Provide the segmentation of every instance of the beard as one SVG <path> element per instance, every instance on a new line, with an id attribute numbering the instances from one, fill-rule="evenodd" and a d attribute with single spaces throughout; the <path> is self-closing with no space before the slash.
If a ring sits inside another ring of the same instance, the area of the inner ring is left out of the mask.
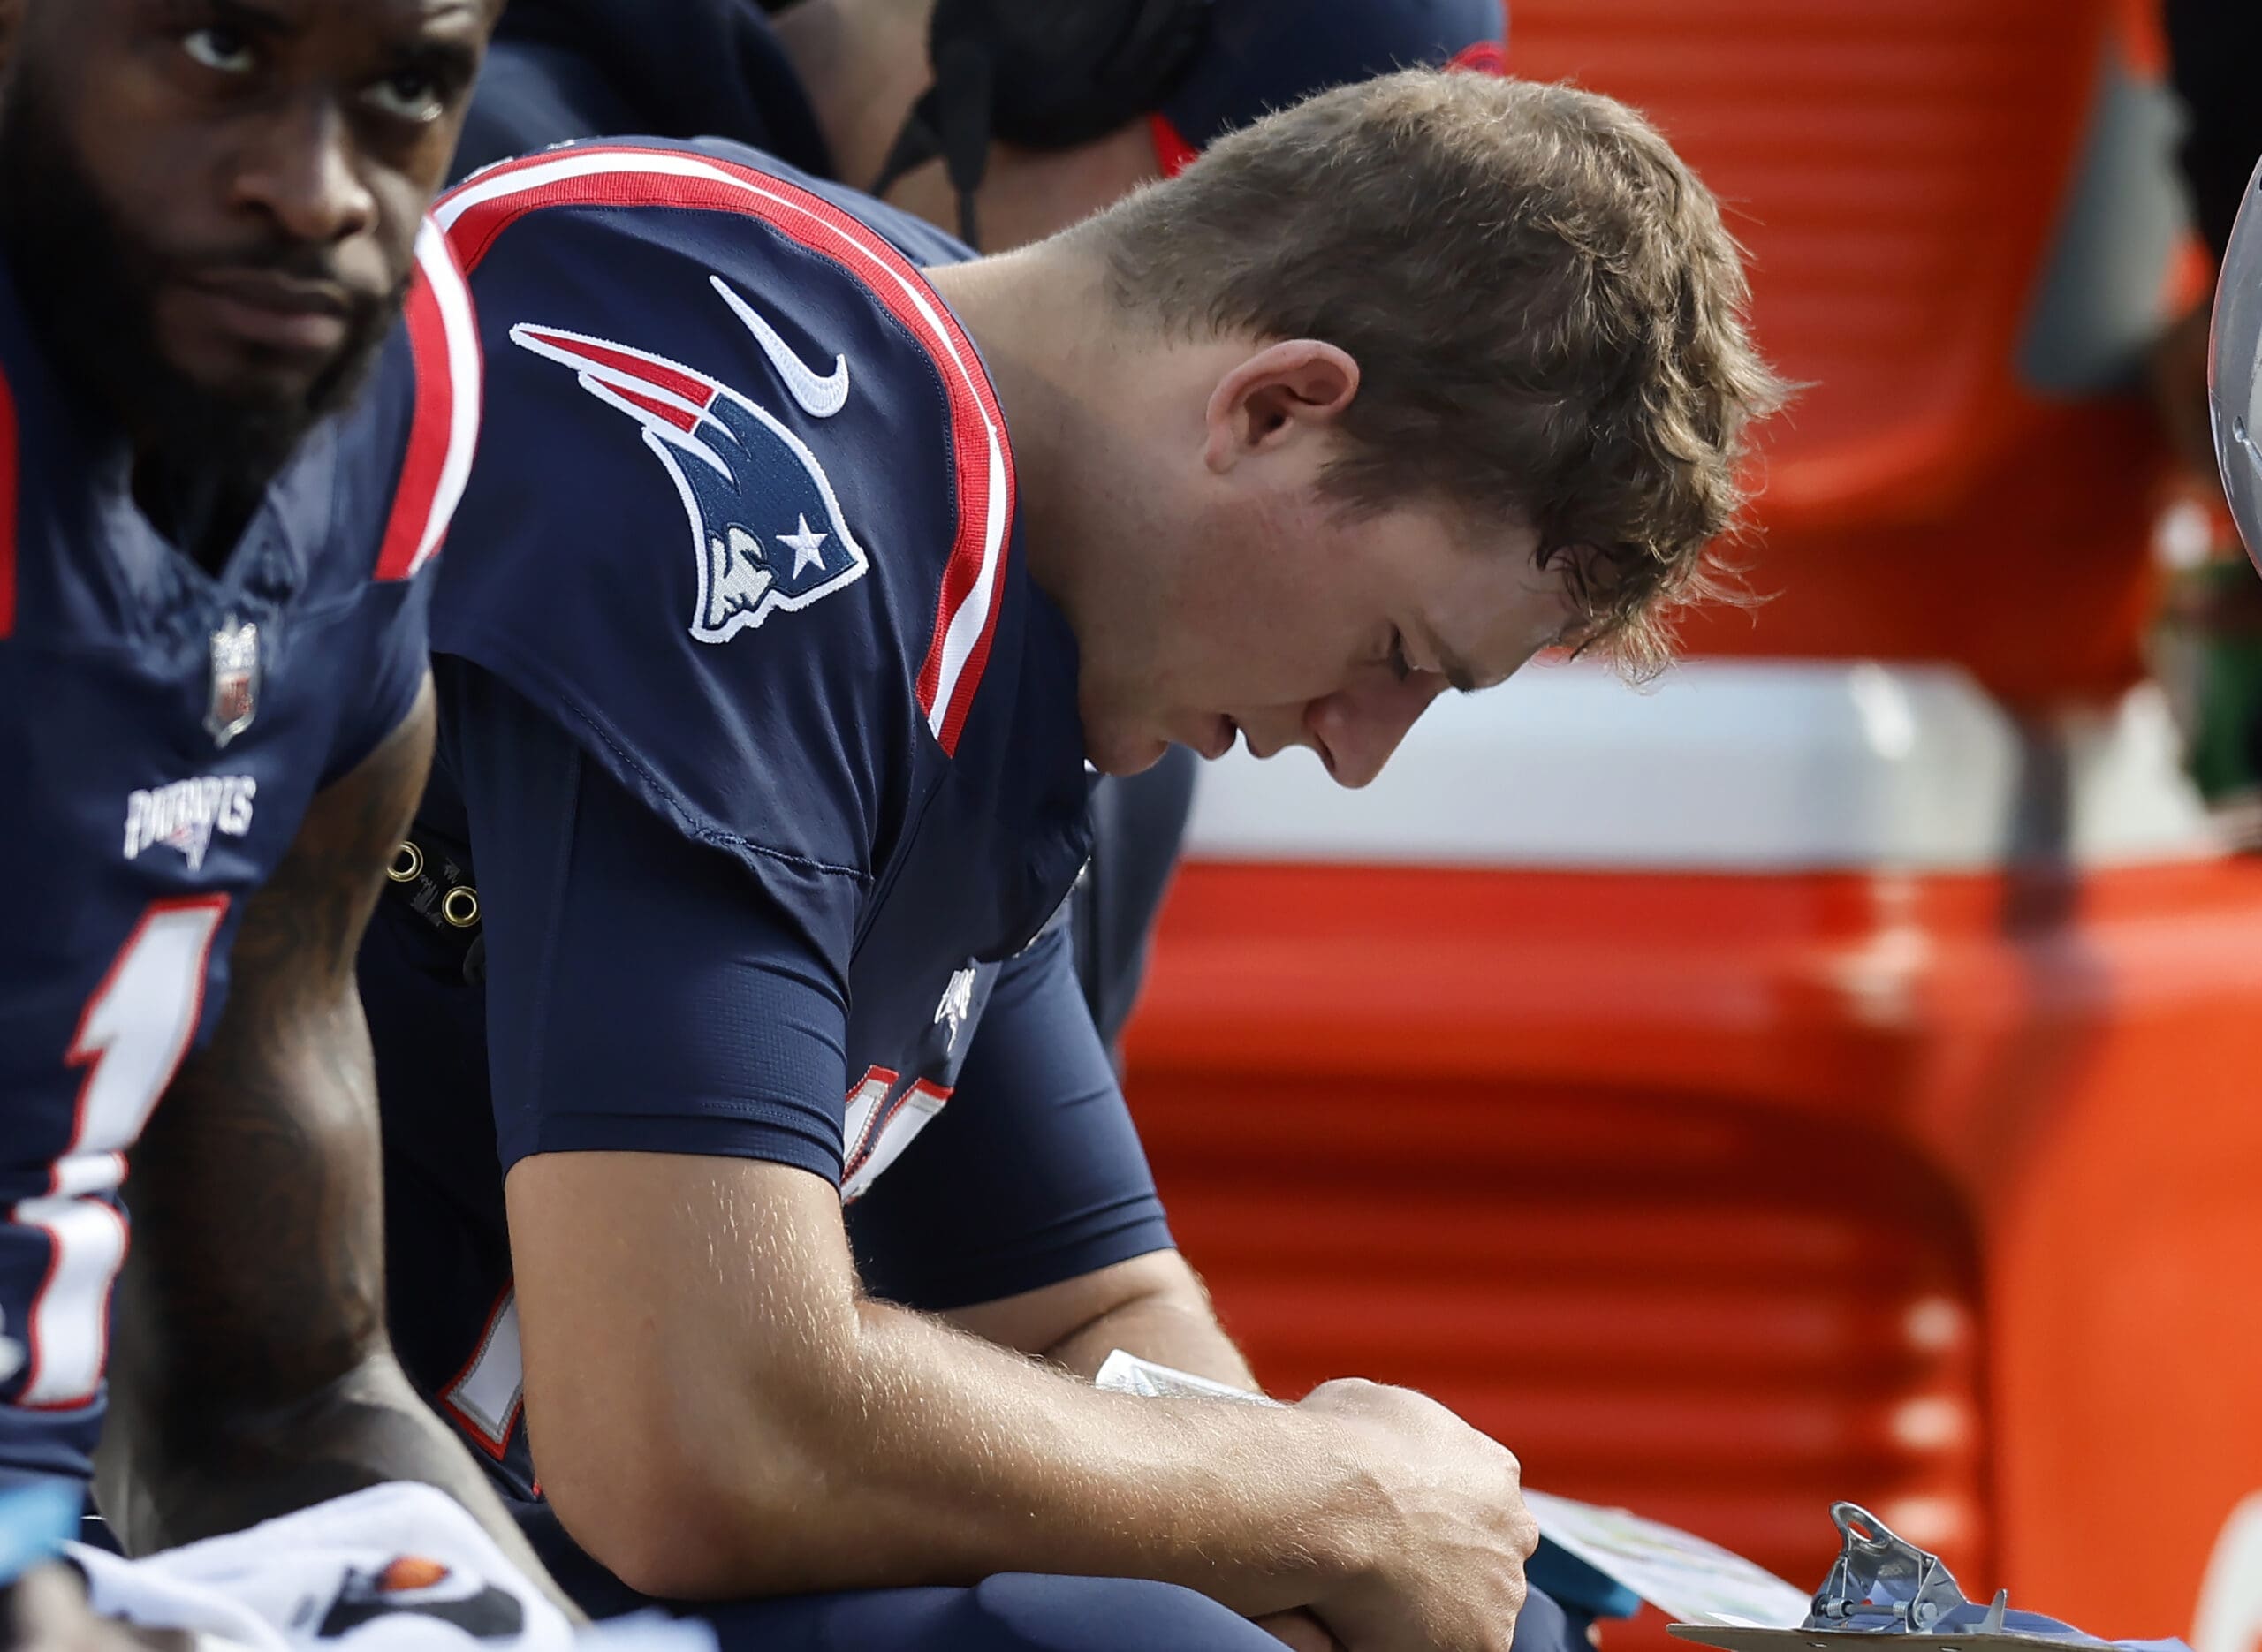
<path id="1" fill-rule="evenodd" d="M 0 241 L 33 331 L 67 394 L 89 411 L 125 427 L 137 452 L 137 493 L 152 489 L 159 497 L 239 501 L 247 510 L 313 427 L 353 402 L 401 308 L 408 278 L 381 297 L 353 289 L 345 341 L 313 379 L 293 389 L 215 386 L 200 381 L 171 362 L 160 342 L 155 318 L 157 297 L 176 277 L 214 267 L 269 271 L 326 281 L 338 279 L 330 247 L 291 239 L 277 231 L 216 254 L 185 257 L 153 245 L 104 195 L 67 138 L 67 129 L 29 64 L 21 64 L 0 107 Z"/>

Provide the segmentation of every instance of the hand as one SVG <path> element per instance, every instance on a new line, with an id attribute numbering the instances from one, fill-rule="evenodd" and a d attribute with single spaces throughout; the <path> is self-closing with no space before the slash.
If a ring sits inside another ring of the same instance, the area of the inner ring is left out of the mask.
<path id="1" fill-rule="evenodd" d="M 1302 1402 L 1302 1410 L 1324 1413 L 1342 1427 L 1377 1489 L 1381 1522 L 1362 1550 L 1372 1557 L 1364 1572 L 1312 1604 L 1312 1610 L 1351 1652 L 1507 1652 L 1526 1592 L 1524 1564 L 1538 1544 L 1538 1527 L 1522 1498 L 1518 1459 L 1436 1402 L 1410 1391 L 1349 1379 L 1324 1384 Z"/>
<path id="2" fill-rule="evenodd" d="M 192 1652 L 195 1638 L 186 1631 L 146 1629 L 94 1613 L 73 1574 L 62 1565 L 44 1565 L 19 1578 L 11 1592 L 11 1619 L 5 1644 L 10 1652 Z"/>

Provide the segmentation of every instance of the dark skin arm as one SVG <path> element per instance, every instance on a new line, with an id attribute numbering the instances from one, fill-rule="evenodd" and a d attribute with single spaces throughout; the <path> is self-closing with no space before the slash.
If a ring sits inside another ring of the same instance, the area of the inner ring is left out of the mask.
<path id="1" fill-rule="evenodd" d="M 109 1415 L 98 1471 L 101 1503 L 133 1553 L 142 1553 L 240 1527 L 372 1484 L 408 1479 L 436 1485 L 467 1505 L 530 1576 L 544 1576 L 472 1458 L 414 1392 L 393 1356 L 386 1330 L 379 1142 L 372 1055 L 354 981 L 354 959 L 389 861 L 421 793 L 434 742 L 433 694 L 428 680 L 411 714 L 370 757 L 315 799 L 288 856 L 251 904 L 232 951 L 231 996 L 210 1043 L 182 1067 L 133 1152 L 126 1194 L 133 1224 L 131 1255 L 118 1286 Z"/>

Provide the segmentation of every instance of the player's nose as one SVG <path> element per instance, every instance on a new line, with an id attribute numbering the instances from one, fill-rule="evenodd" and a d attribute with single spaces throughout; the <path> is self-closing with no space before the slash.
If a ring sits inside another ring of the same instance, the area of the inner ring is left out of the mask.
<path id="1" fill-rule="evenodd" d="M 1355 790 L 1376 779 L 1420 716 L 1446 686 L 1442 677 L 1417 671 L 1402 681 L 1392 677 L 1365 683 L 1310 703 L 1305 719 L 1307 735 L 1337 784 Z"/>
<path id="2" fill-rule="evenodd" d="M 377 202 L 361 173 L 352 124 L 342 110 L 327 100 L 311 99 L 276 110 L 246 149 L 234 184 L 238 202 L 266 214 L 293 242 L 332 246 L 371 229 L 377 219 Z"/>

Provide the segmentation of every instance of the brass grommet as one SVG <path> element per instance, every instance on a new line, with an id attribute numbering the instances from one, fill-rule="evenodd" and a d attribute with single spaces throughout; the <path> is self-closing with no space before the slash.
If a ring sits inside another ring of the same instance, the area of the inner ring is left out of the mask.
<path id="1" fill-rule="evenodd" d="M 459 885 L 449 890 L 441 899 L 440 909 L 444 921 L 452 927 L 460 929 L 474 927 L 480 920 L 479 902 L 475 888 L 469 885 Z"/>
<path id="2" fill-rule="evenodd" d="M 397 883 L 414 883 L 423 871 L 425 858 L 420 847 L 412 841 L 403 841 L 397 845 L 395 855 L 385 873 L 389 880 Z"/>

